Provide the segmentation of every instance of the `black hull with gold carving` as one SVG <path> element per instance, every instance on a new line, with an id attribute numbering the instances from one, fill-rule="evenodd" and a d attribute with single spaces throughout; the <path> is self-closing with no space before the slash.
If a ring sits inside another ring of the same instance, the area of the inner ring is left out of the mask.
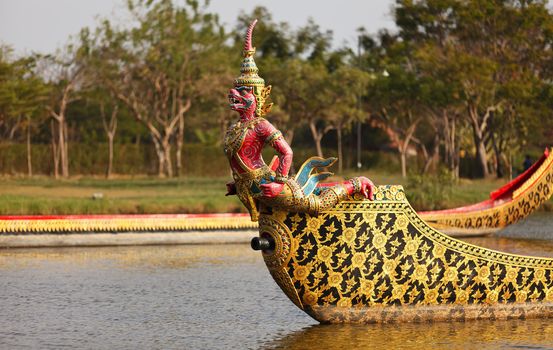
<path id="1" fill-rule="evenodd" d="M 263 210 L 259 223 L 260 237 L 271 242 L 270 248 L 263 251 L 263 257 L 273 278 L 295 305 L 322 323 L 373 323 L 388 322 L 553 317 L 553 259 L 519 256 L 486 249 L 457 240 L 439 232 L 423 221 L 406 200 L 401 186 L 380 186 L 373 201 L 353 200 L 340 203 L 331 211 L 326 211 L 315 217 L 303 214 Z"/>

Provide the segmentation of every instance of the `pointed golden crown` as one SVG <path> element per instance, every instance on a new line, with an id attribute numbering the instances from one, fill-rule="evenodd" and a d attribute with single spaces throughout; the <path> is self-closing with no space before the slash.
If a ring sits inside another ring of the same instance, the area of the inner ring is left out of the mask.
<path id="1" fill-rule="evenodd" d="M 265 102 L 270 95 L 271 86 L 265 87 L 265 80 L 258 75 L 259 70 L 253 57 L 255 53 L 255 49 L 252 45 L 252 36 L 253 30 L 257 22 L 257 19 L 250 24 L 246 33 L 244 47 L 242 64 L 240 69 L 241 75 L 234 80 L 234 86 L 237 87 L 244 86 L 251 87 L 257 103 L 256 115 L 260 117 L 268 113 L 272 107 L 272 103 L 266 105 Z"/>

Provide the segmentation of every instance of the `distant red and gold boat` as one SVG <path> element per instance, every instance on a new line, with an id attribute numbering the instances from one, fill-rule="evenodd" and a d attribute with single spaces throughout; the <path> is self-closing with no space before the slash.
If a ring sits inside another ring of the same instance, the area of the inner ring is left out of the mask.
<path id="1" fill-rule="evenodd" d="M 419 216 L 426 222 L 433 227 L 454 236 L 489 234 L 527 217 L 552 196 L 551 188 L 547 184 L 553 183 L 553 155 L 550 149 L 546 149 L 541 158 L 522 174 L 501 188 L 491 193 L 489 199 L 476 204 L 450 209 L 434 211 L 418 212 Z"/>

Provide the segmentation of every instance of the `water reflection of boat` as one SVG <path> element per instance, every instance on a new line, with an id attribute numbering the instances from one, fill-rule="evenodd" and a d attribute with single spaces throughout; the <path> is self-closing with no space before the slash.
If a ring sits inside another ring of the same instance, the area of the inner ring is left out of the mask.
<path id="1" fill-rule="evenodd" d="M 449 348 L 454 349 L 499 348 L 550 348 L 553 343 L 553 326 L 542 320 L 513 320 L 500 322 L 495 321 L 438 323 L 419 323 L 405 324 L 400 327 L 393 325 L 385 324 L 368 327 L 364 325 L 315 325 L 283 336 L 264 345 L 263 349 L 286 349 L 290 350 L 299 349 L 319 349 L 323 343 L 325 349 L 379 349 L 377 348 L 424 350 Z"/>
<path id="2" fill-rule="evenodd" d="M 266 210 L 262 212 L 259 230 L 261 239 L 270 243 L 264 247 L 263 256 L 273 278 L 294 304 L 317 320 L 324 323 L 379 323 L 409 321 L 530 318 L 541 317 L 553 317 L 553 259 L 528 257 L 504 253 L 479 247 L 454 239 L 432 228 L 410 207 L 400 186 L 379 186 L 374 201 L 354 199 L 340 203 L 333 209 L 314 217 L 304 214 Z M 550 176 L 548 182 L 541 185 L 549 188 L 553 185 Z"/>
<path id="3" fill-rule="evenodd" d="M 473 235 L 491 233 L 516 222 L 528 216 L 542 204 L 550 198 L 552 194 L 551 183 L 553 183 L 553 153 L 547 148 L 541 158 L 522 174 L 499 189 L 491 193 L 489 199 L 476 204 L 446 210 L 419 212 L 419 214 L 428 224 L 441 231 L 453 235 Z"/>
<path id="4" fill-rule="evenodd" d="M 164 268 L 170 268 L 183 269 L 207 263 L 213 266 L 218 265 L 225 266 L 230 258 L 236 263 L 241 263 L 253 261 L 256 254 L 249 255 L 244 253 L 242 245 L 235 246 L 231 245 L 192 245 L 190 246 L 162 246 L 136 247 L 86 247 L 27 249 L 23 248 L 15 249 L 6 249 L 0 250 L 0 271 L 20 266 L 43 266 L 47 262 L 56 262 L 69 264 L 73 267 L 85 266 L 93 264 L 97 266 L 112 265 L 122 268 L 143 268 L 147 269 Z"/>

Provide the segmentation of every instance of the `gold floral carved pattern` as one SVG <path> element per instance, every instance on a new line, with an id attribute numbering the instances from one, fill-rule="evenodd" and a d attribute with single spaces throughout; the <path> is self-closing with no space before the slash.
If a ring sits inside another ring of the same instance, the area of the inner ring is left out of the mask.
<path id="1" fill-rule="evenodd" d="M 331 211 L 324 212 L 315 218 L 305 214 L 287 213 L 274 213 L 270 218 L 288 229 L 279 229 L 290 237 L 290 250 L 285 267 L 295 289 L 305 308 L 311 310 L 329 307 L 346 310 L 390 306 L 426 306 L 452 304 L 459 305 L 492 305 L 508 303 L 525 304 L 539 302 L 553 302 L 553 259 L 526 257 L 502 253 L 471 245 L 442 234 L 428 226 L 416 213 L 406 201 L 401 187 L 381 186 L 377 192 L 375 201 L 348 201 L 340 203 Z"/>

